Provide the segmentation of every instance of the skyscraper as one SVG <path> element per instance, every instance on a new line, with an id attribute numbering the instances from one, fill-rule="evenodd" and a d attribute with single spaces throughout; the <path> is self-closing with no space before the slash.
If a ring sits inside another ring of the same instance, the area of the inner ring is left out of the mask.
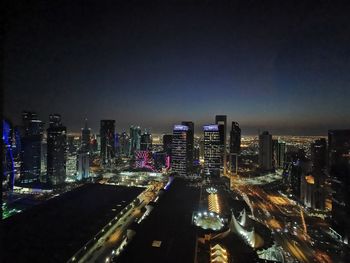
<path id="1" fill-rule="evenodd" d="M 215 122 L 218 126 L 220 136 L 221 154 L 221 161 L 223 168 L 223 172 L 225 176 L 227 173 L 227 152 L 226 145 L 227 141 L 226 137 L 227 129 L 227 116 L 225 115 L 216 115 L 215 120 Z"/>
<path id="2" fill-rule="evenodd" d="M 66 170 L 67 148 L 67 142 L 66 127 L 63 126 L 61 122 L 61 116 L 58 114 L 53 114 L 49 116 L 49 127 L 47 130 L 47 170 L 48 182 L 50 182 L 54 185 L 56 185 L 64 183 L 66 178 Z"/>
<path id="3" fill-rule="evenodd" d="M 87 123 L 87 119 L 85 119 L 85 125 L 83 129 L 82 127 L 81 140 L 81 144 L 77 154 L 77 178 L 78 180 L 87 179 L 89 176 L 89 171 L 90 167 L 89 162 L 91 149 L 90 144 L 90 135 L 91 131 L 88 127 Z"/>
<path id="4" fill-rule="evenodd" d="M 194 149 L 194 123 L 190 121 L 184 121 L 183 120 L 182 125 L 189 127 L 187 134 L 187 159 L 186 157 L 187 163 L 187 168 L 189 171 L 193 171 L 193 167 Z"/>
<path id="5" fill-rule="evenodd" d="M 163 151 L 169 156 L 171 156 L 172 142 L 173 135 L 169 134 L 165 134 L 164 136 L 163 134 Z"/>
<path id="6" fill-rule="evenodd" d="M 311 160 L 313 163 L 314 170 L 322 170 L 326 168 L 327 164 L 327 142 L 325 138 L 322 138 L 315 141 L 315 142 L 311 144 Z"/>
<path id="7" fill-rule="evenodd" d="M 120 136 L 119 137 L 120 154 L 124 156 L 125 156 L 129 155 L 130 141 L 129 135 L 125 132 L 122 132 Z"/>
<path id="8" fill-rule="evenodd" d="M 328 130 L 328 142 L 329 164 L 329 173 L 332 179 L 333 196 L 332 207 L 332 215 L 333 227 L 342 237 L 344 241 L 348 241 L 350 234 L 350 222 L 348 219 L 350 215 L 350 190 L 349 192 L 350 185 L 350 130 Z"/>
<path id="9" fill-rule="evenodd" d="M 232 122 L 232 127 L 230 133 L 230 153 L 229 157 L 230 169 L 231 173 L 236 174 L 238 173 L 238 156 L 240 152 L 241 142 L 241 130 L 238 123 L 236 122 Z"/>
<path id="10" fill-rule="evenodd" d="M 284 164 L 286 156 L 286 143 L 278 140 L 273 140 L 273 162 L 272 164 L 274 168 L 278 168 L 280 169 L 284 167 Z"/>
<path id="11" fill-rule="evenodd" d="M 216 177 L 220 176 L 220 171 L 222 152 L 222 141 L 220 137 L 219 125 L 205 125 L 203 126 L 204 136 L 204 164 L 205 172 L 210 174 L 212 176 L 216 176 Z"/>
<path id="12" fill-rule="evenodd" d="M 87 119 L 85 119 L 85 123 L 84 128 L 81 129 L 81 145 L 80 150 L 83 152 L 89 152 L 90 150 L 90 138 L 91 130 L 92 129 L 88 128 L 87 121 Z"/>
<path id="13" fill-rule="evenodd" d="M 3 172 L 3 176 L 2 180 L 3 184 L 2 185 L 4 190 L 8 190 L 6 189 L 12 190 L 14 185 L 15 177 L 15 167 L 14 162 L 15 164 L 13 149 L 12 150 L 13 136 L 13 130 L 12 126 L 10 122 L 6 120 L 1 121 L 3 122 L 3 127 L 2 125 L 3 130 L 2 139 L 3 140 L 2 147 L 2 156 Z"/>
<path id="14" fill-rule="evenodd" d="M 272 136 L 268 131 L 264 131 L 263 133 L 259 135 L 259 163 L 260 169 L 267 171 L 272 169 L 273 168 L 272 164 L 273 152 L 273 147 Z"/>
<path id="15" fill-rule="evenodd" d="M 43 133 L 43 124 L 41 120 L 39 120 L 37 114 L 33 112 L 22 112 L 23 129 L 21 143 L 21 159 L 22 161 L 21 166 L 21 170 L 20 183 L 29 183 L 39 181 L 41 168 L 41 144 Z"/>
<path id="16" fill-rule="evenodd" d="M 141 136 L 140 141 L 140 150 L 143 151 L 151 151 L 152 149 L 152 136 L 149 132 L 145 131 Z"/>
<path id="17" fill-rule="evenodd" d="M 187 136 L 188 138 L 188 133 L 189 127 L 184 125 L 174 125 L 173 131 L 172 142 L 172 153 L 171 164 L 172 170 L 182 176 L 184 176 L 188 175 L 188 164 L 187 160 L 188 154 L 187 150 L 188 148 L 187 144 L 188 142 Z"/>
<path id="18" fill-rule="evenodd" d="M 89 178 L 89 167 L 90 169 L 89 162 L 89 152 L 84 152 L 80 151 L 78 154 L 78 160 L 77 179 L 80 180 L 86 179 Z"/>
<path id="19" fill-rule="evenodd" d="M 101 162 L 103 165 L 108 164 L 110 164 L 115 156 L 115 120 L 101 120 L 100 124 L 100 131 L 101 151 L 100 149 Z"/>
<path id="20" fill-rule="evenodd" d="M 141 130 L 139 126 L 131 126 L 130 129 L 130 146 L 129 155 L 132 156 L 134 155 L 135 151 L 141 150 L 140 149 L 141 145 Z"/>
<path id="21" fill-rule="evenodd" d="M 316 193 L 315 204 L 315 208 L 324 210 L 326 208 L 325 204 L 326 198 L 329 194 L 326 184 L 327 178 L 327 174 L 326 170 L 327 166 L 327 142 L 325 138 L 322 138 L 317 140 L 311 144 L 311 160 L 313 165 L 312 172 L 315 179 Z"/>

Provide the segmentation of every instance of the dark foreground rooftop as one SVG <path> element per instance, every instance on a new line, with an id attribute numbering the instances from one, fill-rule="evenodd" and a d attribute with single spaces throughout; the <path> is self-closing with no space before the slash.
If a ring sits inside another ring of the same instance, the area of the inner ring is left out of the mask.
<path id="1" fill-rule="evenodd" d="M 1 262 L 65 262 L 87 242 L 121 210 L 126 206 L 139 194 L 144 190 L 142 188 L 93 184 L 88 184 L 49 200 L 22 213 L 13 216 L 3 221 L 3 232 L 1 237 L 3 242 L 1 250 Z"/>
<path id="2" fill-rule="evenodd" d="M 117 260 L 117 262 L 133 263 L 136 262 L 159 262 L 163 263 L 194 262 L 196 238 L 196 228 L 191 224 L 192 212 L 198 209 L 199 197 L 199 189 L 188 186 L 188 183 L 180 179 L 175 179 L 168 190 L 164 193 L 156 204 L 149 217 L 144 220 L 136 231 L 136 235 L 123 253 Z"/>

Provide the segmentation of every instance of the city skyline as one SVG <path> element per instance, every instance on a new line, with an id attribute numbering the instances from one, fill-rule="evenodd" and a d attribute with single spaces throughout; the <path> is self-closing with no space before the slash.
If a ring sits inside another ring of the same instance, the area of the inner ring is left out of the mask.
<path id="1" fill-rule="evenodd" d="M 133 123 L 149 129 L 156 133 L 170 132 L 173 124 L 186 120 L 194 121 L 196 131 L 203 125 L 213 123 L 213 116 L 223 114 L 240 123 L 243 134 L 257 134 L 259 130 L 269 130 L 272 134 L 313 135 L 326 135 L 328 129 L 344 129 L 350 126 L 348 101 L 349 95 L 349 56 L 350 52 L 349 25 L 347 21 L 347 7 L 326 2 L 315 4 L 311 2 L 280 5 L 261 3 L 232 3 L 222 7 L 209 2 L 198 5 L 174 1 L 166 4 L 138 4 L 118 3 L 113 5 L 84 3 L 84 9 L 79 2 L 62 1 L 56 3 L 14 4 L 10 6 L 11 16 L 7 25 L 4 49 L 4 116 L 19 124 L 22 109 L 36 111 L 44 122 L 50 113 L 60 113 L 70 131 L 78 133 L 86 116 L 89 120 L 92 129 L 97 131 L 100 119 L 115 119 L 117 130 L 127 130 Z"/>

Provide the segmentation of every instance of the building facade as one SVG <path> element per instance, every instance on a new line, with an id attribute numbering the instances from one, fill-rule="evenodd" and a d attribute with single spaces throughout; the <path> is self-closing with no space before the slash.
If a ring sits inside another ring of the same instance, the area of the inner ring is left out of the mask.
<path id="1" fill-rule="evenodd" d="M 203 126 L 204 136 L 204 167 L 205 173 L 211 176 L 217 177 L 220 176 L 220 172 L 222 153 L 222 141 L 220 135 L 219 126 L 217 125 L 205 125 Z"/>
<path id="2" fill-rule="evenodd" d="M 66 170 L 67 148 L 67 140 L 66 127 L 63 126 L 61 122 L 61 116 L 58 114 L 53 114 L 49 116 L 49 127 L 47 130 L 47 181 L 54 185 L 58 185 L 64 183 L 66 178 Z"/>

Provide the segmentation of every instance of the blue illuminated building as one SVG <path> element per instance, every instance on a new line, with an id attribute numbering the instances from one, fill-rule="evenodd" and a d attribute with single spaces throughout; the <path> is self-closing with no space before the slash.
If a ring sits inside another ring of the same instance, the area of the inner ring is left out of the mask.
<path id="1" fill-rule="evenodd" d="M 14 157 L 12 149 L 12 130 L 11 126 L 9 122 L 5 120 L 3 120 L 3 134 L 2 138 L 3 142 L 3 156 L 2 160 L 3 164 L 3 176 L 4 174 L 3 182 L 4 190 L 13 190 L 15 179 Z"/>

